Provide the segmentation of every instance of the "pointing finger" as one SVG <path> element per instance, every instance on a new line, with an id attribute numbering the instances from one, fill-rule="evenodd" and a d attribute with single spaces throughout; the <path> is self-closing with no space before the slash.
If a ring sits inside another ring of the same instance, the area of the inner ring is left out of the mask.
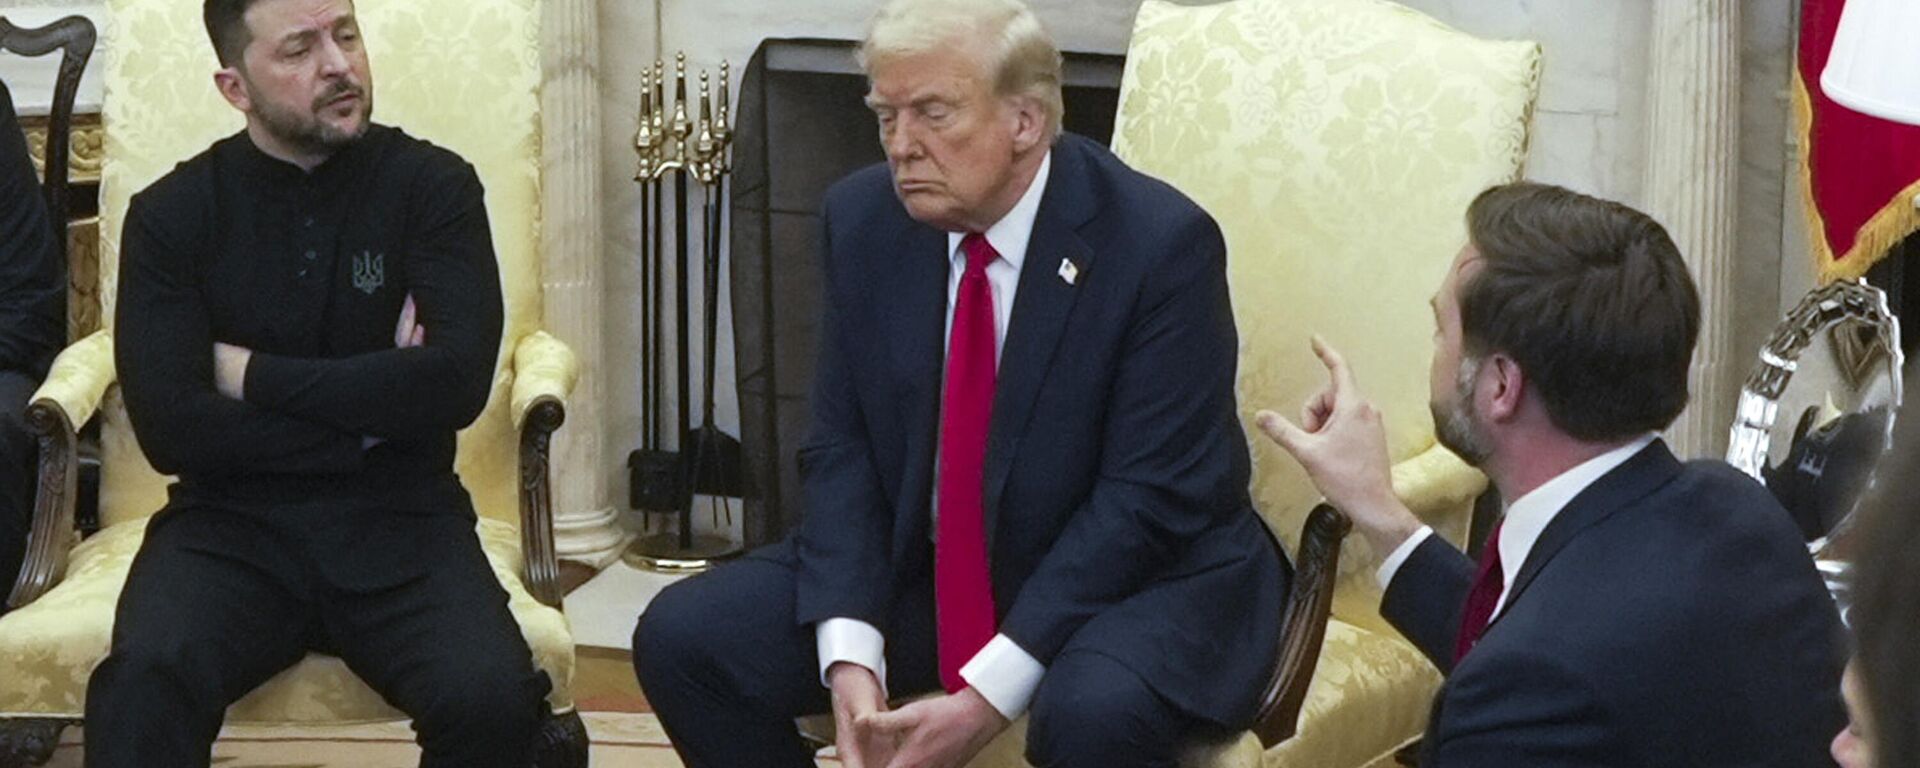
<path id="1" fill-rule="evenodd" d="M 1335 404 L 1345 398 L 1339 397 L 1355 389 L 1356 385 L 1352 372 L 1344 357 L 1322 337 L 1316 334 L 1312 337 L 1312 346 L 1314 351 L 1329 370 Z"/>

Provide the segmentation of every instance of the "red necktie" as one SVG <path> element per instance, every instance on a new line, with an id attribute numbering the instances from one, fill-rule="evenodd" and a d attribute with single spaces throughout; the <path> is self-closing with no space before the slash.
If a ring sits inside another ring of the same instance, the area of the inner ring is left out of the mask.
<path id="1" fill-rule="evenodd" d="M 947 359 L 939 449 L 935 575 L 939 668 L 942 684 L 949 693 L 966 686 L 958 670 L 991 639 L 995 631 L 995 612 L 988 569 L 983 509 L 984 463 L 996 377 L 996 342 L 992 292 L 984 269 L 999 256 L 981 235 L 969 233 L 961 242 L 968 261 L 957 292 Z"/>
<path id="2" fill-rule="evenodd" d="M 1496 524 L 1484 546 L 1474 583 L 1466 601 L 1455 653 L 1456 663 L 1470 651 L 1482 636 L 1489 624 L 1504 588 L 1504 575 L 1500 557 L 1499 545 L 1501 524 Z"/>

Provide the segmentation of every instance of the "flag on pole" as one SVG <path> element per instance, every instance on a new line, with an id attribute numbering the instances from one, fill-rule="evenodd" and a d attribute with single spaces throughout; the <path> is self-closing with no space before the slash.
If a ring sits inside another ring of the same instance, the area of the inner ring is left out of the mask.
<path id="1" fill-rule="evenodd" d="M 1920 230 L 1920 211 L 1915 202 L 1920 195 L 1920 126 L 1909 126 L 1856 112 L 1834 102 L 1821 89 L 1820 82 L 1846 0 L 1802 0 L 1801 28 L 1793 84 L 1793 97 L 1800 152 L 1800 182 L 1811 247 L 1821 283 L 1859 277 L 1910 234 Z"/>

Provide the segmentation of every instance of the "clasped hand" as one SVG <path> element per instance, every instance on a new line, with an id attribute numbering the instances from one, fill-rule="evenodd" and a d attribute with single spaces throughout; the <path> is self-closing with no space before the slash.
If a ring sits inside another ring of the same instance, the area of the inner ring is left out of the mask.
<path id="1" fill-rule="evenodd" d="M 976 691 L 969 687 L 958 692 L 912 703 L 890 712 L 875 675 L 863 666 L 840 662 L 829 669 L 829 680 L 833 693 L 837 753 L 847 768 L 960 768 L 1007 726 L 1009 722 Z"/>

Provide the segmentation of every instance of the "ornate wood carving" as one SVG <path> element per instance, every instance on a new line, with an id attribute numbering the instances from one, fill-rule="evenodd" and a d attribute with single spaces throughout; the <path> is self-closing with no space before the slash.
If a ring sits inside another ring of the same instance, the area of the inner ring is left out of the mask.
<path id="1" fill-rule="evenodd" d="M 588 768 L 589 738 L 580 715 L 576 712 L 570 712 L 563 715 L 551 715 L 546 719 L 536 740 L 533 768 Z"/>
<path id="2" fill-rule="evenodd" d="M 8 718 L 0 721 L 0 768 L 20 768 L 43 765 L 50 760 L 58 743 L 61 732 L 67 727 L 78 722 L 62 719 L 30 718 Z"/>
<path id="3" fill-rule="evenodd" d="M 99 183 L 104 152 L 104 128 L 99 113 L 76 113 L 72 119 L 68 157 L 69 169 L 69 183 L 74 185 Z M 49 115 L 27 115 L 20 117 L 21 126 L 25 132 L 29 150 L 36 172 L 45 178 L 45 154 L 49 131 Z"/>
<path id="4" fill-rule="evenodd" d="M 69 340 L 80 340 L 102 328 L 101 301 L 99 286 L 99 220 L 96 215 L 68 223 L 68 302 L 67 315 Z"/>
<path id="5" fill-rule="evenodd" d="M 1348 517 L 1324 502 L 1311 511 L 1304 526 L 1290 594 L 1286 605 L 1275 674 L 1262 693 L 1262 703 L 1253 730 L 1264 747 L 1271 747 L 1293 736 L 1296 730 L 1299 715 L 1316 667 L 1328 621 L 1337 574 L 1341 542 L 1352 527 Z M 1282 544 L 1269 532 L 1277 551 Z"/>
<path id="6" fill-rule="evenodd" d="M 23 29 L 0 17 L 0 49 L 31 57 L 43 56 L 59 51 L 61 56 L 42 153 L 44 162 L 43 185 L 49 213 L 55 222 L 66 222 L 69 217 L 69 164 L 74 105 L 81 76 L 93 51 L 97 38 L 92 22 L 81 16 L 69 16 L 41 28 Z M 58 244 L 63 257 L 66 245 L 63 238 Z"/>
<path id="7" fill-rule="evenodd" d="M 25 561 L 7 603 L 9 609 L 25 606 L 46 593 L 64 576 L 75 535 L 74 520 L 76 433 L 64 410 L 46 401 L 38 401 L 28 407 L 27 426 L 39 439 L 38 487 Z"/>
<path id="8" fill-rule="evenodd" d="M 522 425 L 519 450 L 521 529 L 526 585 L 530 593 L 543 604 L 559 608 L 563 596 L 560 588 L 557 555 L 555 549 L 550 473 L 550 435 L 565 422 L 565 408 L 559 400 L 550 396 L 537 399 L 530 407 Z"/>

